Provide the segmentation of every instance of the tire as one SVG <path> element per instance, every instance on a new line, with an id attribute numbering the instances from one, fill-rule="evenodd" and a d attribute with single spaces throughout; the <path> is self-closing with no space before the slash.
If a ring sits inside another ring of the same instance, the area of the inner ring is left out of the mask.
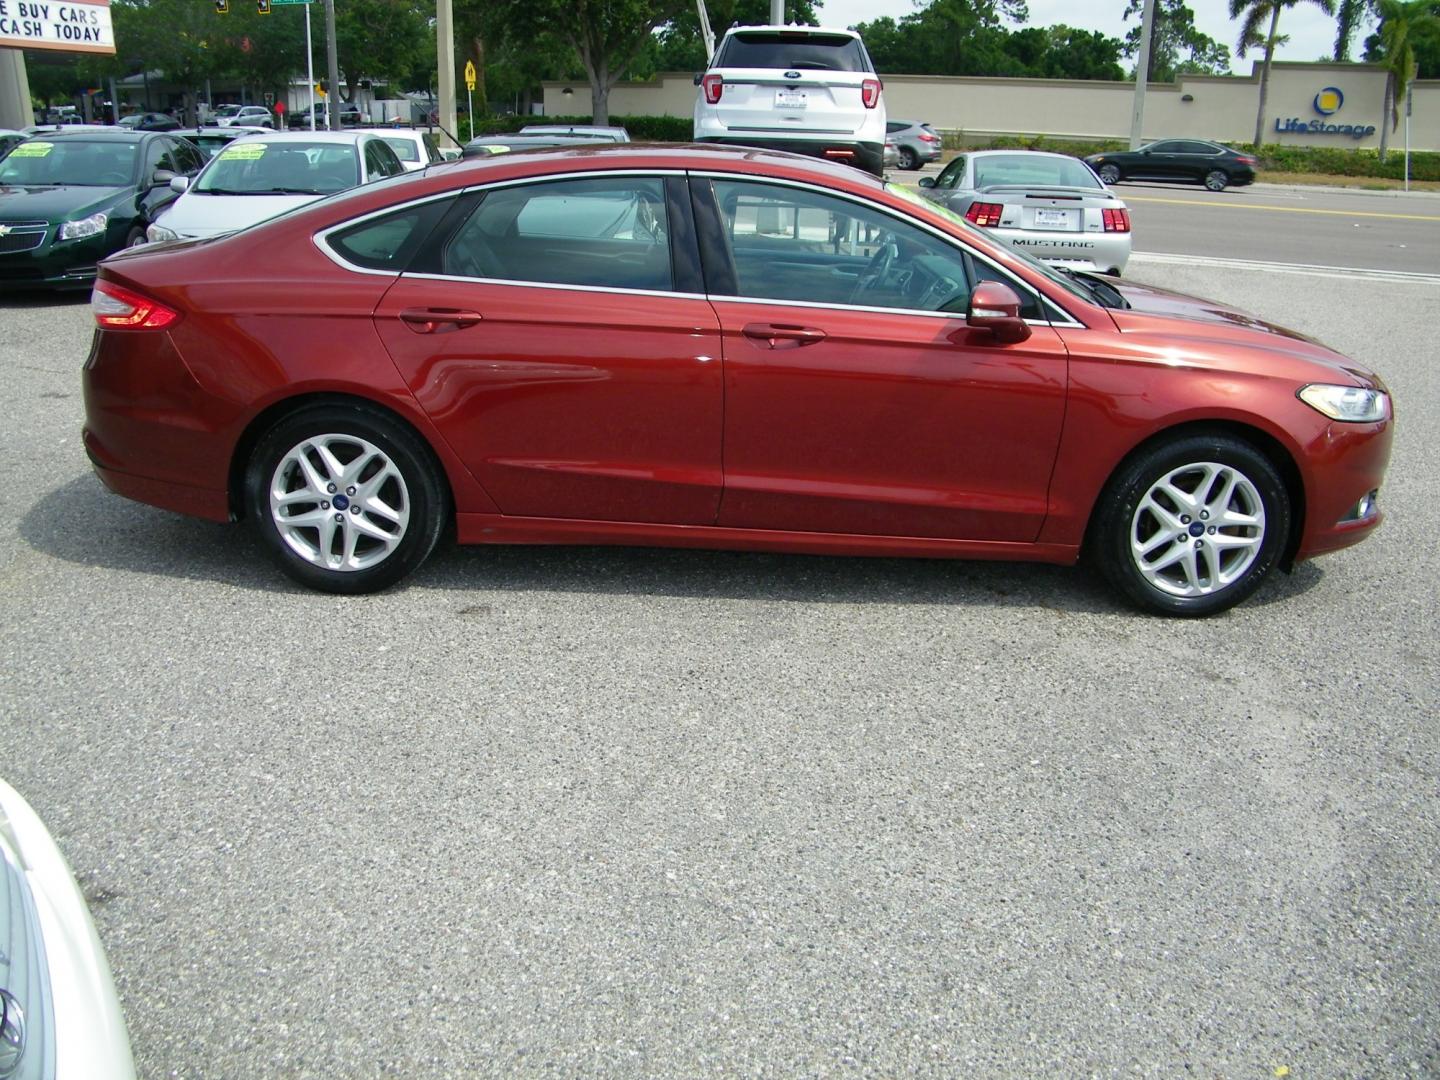
<path id="1" fill-rule="evenodd" d="M 246 511 L 261 540 L 285 574 L 305 586 L 330 593 L 363 594 L 385 589 L 419 567 L 433 551 L 449 516 L 448 490 L 429 448 L 407 427 L 376 406 L 357 404 L 312 404 L 282 418 L 259 439 L 243 478 Z"/>
<path id="2" fill-rule="evenodd" d="M 914 171 L 920 167 L 920 163 L 914 150 L 907 146 L 902 146 L 899 150 L 899 167 L 904 170 Z"/>
<path id="3" fill-rule="evenodd" d="M 124 244 L 124 249 L 128 249 L 141 246 L 147 242 L 145 229 L 138 226 L 131 229 L 127 234 Z"/>
<path id="4" fill-rule="evenodd" d="M 1101 167 L 1098 173 L 1100 180 L 1108 186 L 1117 183 L 1121 180 L 1121 173 L 1119 168 L 1112 164 L 1106 164 Z"/>
<path id="5" fill-rule="evenodd" d="M 1217 192 L 1222 191 L 1229 185 L 1229 178 L 1227 173 L 1222 170 L 1216 169 L 1208 172 L 1205 176 L 1203 182 L 1205 187 L 1210 190 Z"/>
<path id="6" fill-rule="evenodd" d="M 1180 616 L 1206 616 L 1226 610 L 1249 597 L 1272 571 L 1290 535 L 1292 501 L 1273 462 L 1248 442 L 1219 433 L 1179 437 L 1146 450 L 1122 465 L 1098 502 L 1089 540 L 1089 556 L 1112 586 L 1131 603 L 1150 612 Z"/>

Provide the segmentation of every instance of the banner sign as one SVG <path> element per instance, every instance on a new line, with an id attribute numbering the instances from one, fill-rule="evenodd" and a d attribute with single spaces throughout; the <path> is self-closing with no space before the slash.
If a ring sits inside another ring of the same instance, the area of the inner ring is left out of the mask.
<path id="1" fill-rule="evenodd" d="M 0 0 L 0 47 L 46 49 L 58 51 L 115 54 L 115 48 L 109 0 Z"/>

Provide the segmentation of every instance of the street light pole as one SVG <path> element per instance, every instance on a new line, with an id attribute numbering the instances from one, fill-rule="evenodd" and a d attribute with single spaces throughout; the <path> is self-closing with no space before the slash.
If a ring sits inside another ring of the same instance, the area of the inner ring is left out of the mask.
<path id="1" fill-rule="evenodd" d="M 334 0 L 325 0 L 327 59 L 329 90 L 327 96 L 328 130 L 339 130 L 339 109 L 336 101 L 339 89 Z"/>
<path id="2" fill-rule="evenodd" d="M 448 135 L 456 131 L 456 113 L 457 109 L 456 90 L 455 55 L 452 0 L 436 0 L 437 73 L 439 88 L 439 121 L 442 131 Z"/>
<path id="3" fill-rule="evenodd" d="M 1155 7 L 1155 0 L 1145 0 L 1143 11 L 1139 51 L 1137 60 L 1136 79 L 1129 149 L 1134 150 L 1140 146 L 1143 138 L 1143 123 L 1145 99 L 1152 42 L 1152 36 Z"/>
<path id="4" fill-rule="evenodd" d="M 313 133 L 316 128 L 316 117 L 314 112 L 315 84 L 313 69 L 313 50 L 311 25 L 310 4 L 305 2 L 304 6 L 305 18 L 307 74 L 309 128 Z"/>

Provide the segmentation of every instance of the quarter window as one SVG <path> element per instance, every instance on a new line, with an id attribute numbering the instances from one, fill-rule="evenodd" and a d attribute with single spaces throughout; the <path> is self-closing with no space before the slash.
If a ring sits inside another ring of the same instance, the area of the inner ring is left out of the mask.
<path id="1" fill-rule="evenodd" d="M 965 313 L 972 285 L 963 252 L 927 232 L 881 211 L 814 191 L 746 181 L 715 180 L 714 186 L 735 268 L 738 296 L 826 304 Z"/>
<path id="2" fill-rule="evenodd" d="M 450 204 L 450 199 L 438 199 L 379 217 L 330 233 L 325 242 L 346 261 L 364 268 L 398 273 L 405 269 L 413 256 Z"/>
<path id="3" fill-rule="evenodd" d="M 670 231 L 662 179 L 634 177 L 607 177 L 532 183 L 490 191 L 450 241 L 442 254 L 442 273 L 458 276 L 605 288 L 672 291 L 673 275 L 668 238 Z"/>

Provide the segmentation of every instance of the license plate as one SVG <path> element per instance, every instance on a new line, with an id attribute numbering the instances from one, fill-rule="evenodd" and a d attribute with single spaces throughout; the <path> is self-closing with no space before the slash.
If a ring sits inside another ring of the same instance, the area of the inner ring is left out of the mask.
<path id="1" fill-rule="evenodd" d="M 807 91 L 785 88 L 776 91 L 775 104 L 777 108 L 803 109 L 807 107 Z"/>
<path id="2" fill-rule="evenodd" d="M 1060 209 L 1045 209 L 1041 208 L 1034 211 L 1034 226 L 1042 228 L 1047 227 L 1068 228 L 1071 222 L 1071 211 Z"/>

